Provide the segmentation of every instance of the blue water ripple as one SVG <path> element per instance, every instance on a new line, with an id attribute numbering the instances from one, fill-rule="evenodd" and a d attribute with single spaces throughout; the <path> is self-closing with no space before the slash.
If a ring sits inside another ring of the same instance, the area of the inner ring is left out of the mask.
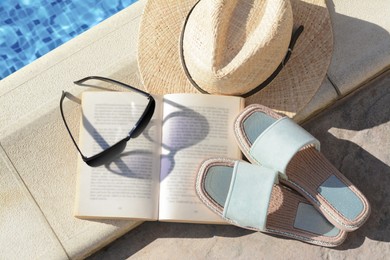
<path id="1" fill-rule="evenodd" d="M 137 0 L 86 0 L 82 1 L 62 0 L 2 0 L 0 4 L 0 80 L 14 72 L 81 33 L 135 2 Z"/>

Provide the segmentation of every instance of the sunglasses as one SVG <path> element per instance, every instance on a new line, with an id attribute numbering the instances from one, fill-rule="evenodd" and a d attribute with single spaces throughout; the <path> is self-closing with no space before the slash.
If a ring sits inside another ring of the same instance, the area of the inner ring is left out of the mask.
<path id="1" fill-rule="evenodd" d="M 106 82 L 120 86 L 132 91 L 138 94 L 142 97 L 148 100 L 148 102 L 143 112 L 132 128 L 128 133 L 127 136 L 114 144 L 106 148 L 102 151 L 94 155 L 87 157 L 82 153 L 73 136 L 66 121 L 63 110 L 63 101 L 67 96 L 68 92 L 63 91 L 60 101 L 60 109 L 62 118 L 66 128 L 76 148 L 81 156 L 83 161 L 88 165 L 92 167 L 100 166 L 110 162 L 123 152 L 125 148 L 128 141 L 132 138 L 136 138 L 144 131 L 146 127 L 149 123 L 154 113 L 155 107 L 155 101 L 153 97 L 149 94 L 131 86 L 115 80 L 103 77 L 95 76 L 90 76 L 74 82 L 76 84 L 82 86 L 87 86 L 83 84 L 83 83 L 89 80 L 98 80 Z"/>

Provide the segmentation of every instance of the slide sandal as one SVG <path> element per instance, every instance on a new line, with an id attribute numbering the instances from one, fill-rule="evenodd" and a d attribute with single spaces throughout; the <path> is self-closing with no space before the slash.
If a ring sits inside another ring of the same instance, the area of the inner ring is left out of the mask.
<path id="1" fill-rule="evenodd" d="M 236 138 L 242 151 L 249 161 L 278 171 L 281 183 L 297 191 L 312 203 L 330 222 L 341 230 L 350 231 L 357 229 L 366 221 L 370 213 L 370 207 L 368 201 L 360 191 L 319 152 L 319 141 L 288 117 L 283 117 L 267 107 L 260 105 L 251 105 L 244 109 L 237 117 L 234 126 Z"/>
<path id="2" fill-rule="evenodd" d="M 204 161 L 199 168 L 196 180 L 196 192 L 202 202 L 218 215 L 231 224 L 247 229 L 269 233 L 323 246 L 332 247 L 339 245 L 345 240 L 347 233 L 335 227 L 324 218 L 305 198 L 281 185 L 275 184 L 278 180 L 278 172 L 262 166 L 251 164 L 247 162 L 228 159 L 215 158 Z"/>

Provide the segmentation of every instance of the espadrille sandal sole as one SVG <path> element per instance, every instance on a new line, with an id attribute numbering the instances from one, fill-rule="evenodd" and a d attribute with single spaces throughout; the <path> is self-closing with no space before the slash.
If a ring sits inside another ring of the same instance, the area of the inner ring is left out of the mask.
<path id="1" fill-rule="evenodd" d="M 249 161 L 279 171 L 280 182 L 297 191 L 311 202 L 330 222 L 341 230 L 350 231 L 357 229 L 366 221 L 370 213 L 370 207 L 368 201 L 360 191 L 341 173 L 329 162 L 319 150 L 320 142 L 289 118 L 281 116 L 265 106 L 259 105 L 251 105 L 242 111 L 236 119 L 234 127 L 237 141 L 242 151 Z"/>
<path id="2" fill-rule="evenodd" d="M 223 158 L 215 158 L 204 161 L 199 169 L 196 181 L 196 191 L 202 202 L 218 215 L 230 223 L 240 227 L 295 239 L 313 244 L 329 247 L 333 247 L 342 243 L 346 237 L 346 233 L 335 227 L 303 197 L 274 182 L 278 180 L 278 173 L 265 167 L 244 162 Z"/>

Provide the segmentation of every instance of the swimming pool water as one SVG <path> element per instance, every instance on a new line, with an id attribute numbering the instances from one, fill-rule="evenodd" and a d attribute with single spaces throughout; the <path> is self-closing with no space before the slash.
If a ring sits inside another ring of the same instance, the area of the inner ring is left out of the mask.
<path id="1" fill-rule="evenodd" d="M 17 70 L 88 29 L 114 14 L 138 0 L 28 0 L 2 0 L 0 4 L 0 79 L 4 78 Z"/>

